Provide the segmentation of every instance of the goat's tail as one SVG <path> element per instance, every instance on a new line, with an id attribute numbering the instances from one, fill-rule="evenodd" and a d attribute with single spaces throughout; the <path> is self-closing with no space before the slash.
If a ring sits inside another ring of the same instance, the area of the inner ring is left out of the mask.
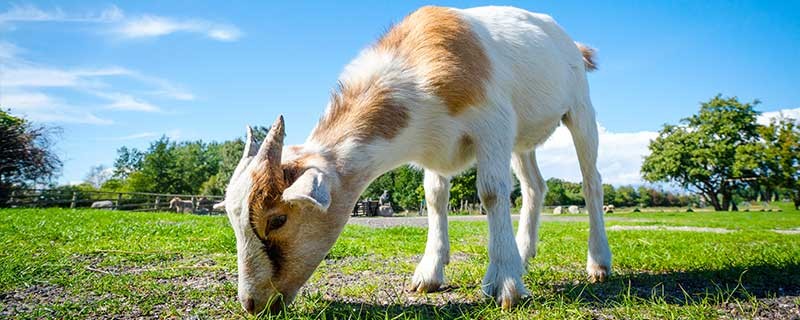
<path id="1" fill-rule="evenodd" d="M 597 65 L 594 60 L 595 58 L 595 49 L 578 42 L 574 42 L 582 54 L 583 62 L 588 73 L 597 69 Z"/>

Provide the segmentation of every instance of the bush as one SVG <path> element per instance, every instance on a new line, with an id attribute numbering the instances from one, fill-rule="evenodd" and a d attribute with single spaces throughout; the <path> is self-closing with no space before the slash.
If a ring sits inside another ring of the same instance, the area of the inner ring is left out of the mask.
<path id="1" fill-rule="evenodd" d="M 637 207 L 632 211 L 635 212 L 641 212 L 640 208 L 638 207 Z"/>

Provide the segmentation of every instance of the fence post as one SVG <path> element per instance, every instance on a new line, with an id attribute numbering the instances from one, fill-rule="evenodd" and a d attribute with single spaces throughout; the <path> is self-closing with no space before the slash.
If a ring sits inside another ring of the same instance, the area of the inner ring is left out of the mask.
<path id="1" fill-rule="evenodd" d="M 156 196 L 154 203 L 155 203 L 154 206 L 154 210 L 156 210 L 157 211 L 159 207 L 160 200 L 160 196 Z"/>
<path id="2" fill-rule="evenodd" d="M 71 203 L 70 204 L 70 208 L 73 209 L 76 207 L 77 193 L 78 192 L 73 192 L 72 195 Z"/>
<path id="3" fill-rule="evenodd" d="M 121 201 L 122 195 L 122 193 L 118 193 L 118 194 L 115 204 L 115 208 L 113 209 L 118 210 L 119 210 L 119 206 Z"/>

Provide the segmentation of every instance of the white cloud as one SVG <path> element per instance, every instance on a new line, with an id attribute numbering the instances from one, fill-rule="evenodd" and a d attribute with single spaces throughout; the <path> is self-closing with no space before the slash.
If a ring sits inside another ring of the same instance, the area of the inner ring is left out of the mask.
<path id="1" fill-rule="evenodd" d="M 2 41 L 0 41 L 0 59 L 6 60 L 15 58 L 22 50 L 20 48 L 13 44 L 8 42 Z"/>
<path id="2" fill-rule="evenodd" d="M 122 67 L 116 66 L 97 68 L 82 68 L 70 69 L 40 65 L 26 60 L 18 55 L 23 50 L 10 43 L 0 41 L 0 57 L 8 57 L 0 60 L 0 84 L 4 95 L 0 96 L 0 104 L 6 107 L 12 107 L 19 110 L 25 108 L 32 112 L 44 112 L 44 106 L 67 106 L 67 103 L 56 102 L 52 95 L 46 93 L 41 89 L 54 88 L 65 88 L 77 93 L 88 94 L 107 100 L 104 108 L 110 110 L 120 110 L 150 112 L 161 111 L 161 108 L 137 95 L 143 95 L 176 100 L 191 100 L 195 98 L 192 93 L 167 80 Z M 146 88 L 135 92 L 122 92 L 108 81 L 110 77 L 121 77 L 137 81 Z M 71 122 L 78 122 L 78 116 L 63 117 L 31 114 L 32 118 L 56 121 L 61 118 L 67 119 Z M 109 122 L 96 117 L 83 122 L 105 124 Z M 50 107 L 47 112 L 61 112 Z M 30 106 L 37 106 L 33 110 Z"/>
<path id="3" fill-rule="evenodd" d="M 601 126 L 599 132 L 598 168 L 603 178 L 603 182 L 616 185 L 637 184 L 643 184 L 639 171 L 644 157 L 649 154 L 648 146 L 650 141 L 657 136 L 657 132 L 646 131 L 634 132 L 612 132 Z M 537 149 L 537 158 L 543 175 L 547 177 L 556 177 L 572 181 L 582 181 L 580 169 L 571 136 L 566 127 L 560 126 L 554 133 L 547 142 Z"/>
<path id="4" fill-rule="evenodd" d="M 784 109 L 776 111 L 764 112 L 757 118 L 757 123 L 764 125 L 768 125 L 772 119 L 783 115 L 784 117 L 791 118 L 800 122 L 800 108 L 793 109 Z"/>
<path id="5" fill-rule="evenodd" d="M 51 96 L 41 92 L 29 91 L 14 91 L 4 92 L 0 97 L 0 104 L 4 107 L 10 107 L 11 112 L 17 114 L 21 115 L 30 120 L 40 122 L 54 122 L 77 123 L 101 125 L 108 125 L 114 123 L 110 120 L 101 118 L 88 111 L 83 110 L 80 108 L 66 104 L 59 100 Z"/>
<path id="6" fill-rule="evenodd" d="M 89 12 L 81 15 L 69 14 L 58 8 L 48 11 L 43 10 L 30 4 L 24 5 L 12 5 L 9 10 L 0 14 L 0 24 L 14 22 L 72 22 L 95 23 L 109 23 L 118 21 L 124 18 L 124 13 L 117 6 L 112 6 L 98 12 Z"/>
<path id="7" fill-rule="evenodd" d="M 96 140 L 109 141 L 124 141 L 128 140 L 149 139 L 156 138 L 162 136 L 166 136 L 172 140 L 179 140 L 182 135 L 182 131 L 177 129 L 171 130 L 161 133 L 153 132 L 149 131 L 147 132 L 135 133 L 128 135 L 116 137 L 106 138 L 99 138 Z"/>
<path id="8" fill-rule="evenodd" d="M 150 38 L 163 36 L 178 32 L 184 32 L 200 34 L 212 39 L 220 41 L 237 41 L 243 33 L 236 27 L 228 24 L 218 23 L 200 19 L 181 19 L 152 15 L 145 15 L 129 17 L 118 7 L 112 6 L 101 11 L 82 14 L 69 14 L 58 8 L 47 11 L 32 5 L 19 6 L 14 4 L 9 10 L 0 14 L 0 25 L 12 23 L 51 22 L 92 23 L 112 25 L 104 30 L 112 30 L 111 33 L 126 38 Z"/>
<path id="9" fill-rule="evenodd" d="M 133 38 L 157 37 L 179 32 L 186 32 L 203 34 L 212 39 L 223 41 L 235 41 L 241 36 L 241 32 L 235 26 L 214 23 L 202 20 L 178 20 L 165 17 L 148 15 L 133 19 L 129 19 L 116 29 L 116 32 L 125 37 Z"/>
<path id="10" fill-rule="evenodd" d="M 160 108 L 150 103 L 126 94 L 114 93 L 105 93 L 95 92 L 96 95 L 110 100 L 112 101 L 106 108 L 114 110 L 136 111 L 149 112 L 154 112 L 161 111 Z"/>

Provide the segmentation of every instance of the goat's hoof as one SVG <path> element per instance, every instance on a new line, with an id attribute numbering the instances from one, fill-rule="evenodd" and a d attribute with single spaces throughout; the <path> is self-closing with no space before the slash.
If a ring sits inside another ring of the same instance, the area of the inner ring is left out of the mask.
<path id="1" fill-rule="evenodd" d="M 610 267 L 597 264 L 591 264 L 587 266 L 588 275 L 590 283 L 599 283 L 604 282 L 610 277 L 611 273 Z"/>
<path id="2" fill-rule="evenodd" d="M 503 310 L 509 310 L 519 303 L 521 299 L 530 295 L 521 280 L 520 276 L 492 274 L 488 271 L 487 274 L 483 281 L 483 293 L 489 297 L 493 297 L 498 305 L 502 307 Z"/>
<path id="3" fill-rule="evenodd" d="M 408 291 L 412 292 L 423 293 L 437 292 L 442 287 L 442 283 L 434 281 L 422 281 L 412 280 L 412 284 L 408 287 Z"/>
<path id="4" fill-rule="evenodd" d="M 438 262 L 436 258 L 423 257 L 423 258 L 418 265 L 412 278 L 411 285 L 408 287 L 409 291 L 423 293 L 434 292 L 440 290 L 444 282 L 444 266 Z"/>

